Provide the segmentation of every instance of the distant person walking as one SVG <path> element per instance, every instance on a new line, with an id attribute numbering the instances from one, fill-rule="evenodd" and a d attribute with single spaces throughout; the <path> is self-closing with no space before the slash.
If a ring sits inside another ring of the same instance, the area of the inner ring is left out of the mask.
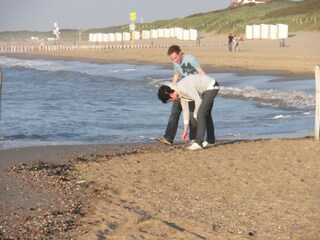
<path id="1" fill-rule="evenodd" d="M 285 46 L 284 39 L 282 37 L 279 41 L 280 45 L 280 47 L 284 47 Z"/>
<path id="2" fill-rule="evenodd" d="M 239 40 L 237 36 L 235 34 L 233 37 L 232 45 L 232 49 L 236 52 L 240 51 L 239 50 Z"/>
<path id="3" fill-rule="evenodd" d="M 232 52 L 233 44 L 233 35 L 230 33 L 228 37 L 228 48 L 230 52 Z"/>

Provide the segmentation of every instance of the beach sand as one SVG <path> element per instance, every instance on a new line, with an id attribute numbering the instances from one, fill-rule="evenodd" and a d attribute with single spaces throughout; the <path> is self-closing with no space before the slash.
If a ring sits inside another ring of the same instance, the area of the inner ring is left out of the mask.
<path id="1" fill-rule="evenodd" d="M 69 59 L 83 59 L 98 62 L 111 62 L 144 63 L 157 64 L 171 66 L 169 59 L 166 53 L 168 47 L 172 44 L 179 44 L 183 52 L 195 55 L 208 72 L 223 71 L 240 72 L 248 70 L 253 71 L 267 71 L 271 73 L 302 74 L 314 75 L 314 66 L 320 65 L 320 41 L 316 41 L 320 38 L 320 32 L 301 32 L 289 34 L 289 38 L 285 39 L 285 47 L 279 48 L 279 40 L 259 40 L 257 39 L 240 41 L 240 52 L 229 52 L 227 49 L 227 36 L 221 35 L 217 35 L 203 34 L 201 41 L 202 46 L 190 46 L 195 45 L 195 41 L 184 41 L 173 39 L 145 40 L 135 41 L 134 45 L 154 45 L 159 47 L 151 48 L 132 48 L 118 49 L 88 50 L 37 52 L 11 54 L 12 56 L 29 57 L 39 57 Z"/>
<path id="2" fill-rule="evenodd" d="M 109 152 L 102 154 L 95 153 L 94 148 L 82 148 L 82 153 L 74 152 L 65 159 L 57 157 L 58 165 L 32 164 L 12 167 L 1 172 L 1 231 L 3 236 L 24 239 L 31 236 L 42 239 L 51 237 L 58 239 L 228 239 L 320 239 L 320 188 L 319 163 L 320 144 L 309 137 L 303 139 L 280 139 L 218 143 L 215 147 L 193 152 L 184 149 L 184 145 L 164 146 L 159 143 L 132 147 L 126 145 L 109 148 Z M 44 155 L 41 160 L 46 161 L 48 156 Z"/>
<path id="3" fill-rule="evenodd" d="M 193 152 L 184 149 L 186 144 L 176 144 L 172 146 L 166 146 L 159 143 L 126 145 L 59 146 L 12 149 L 0 151 L 0 238 L 25 239 L 33 237 L 43 239 L 218 239 L 320 239 L 320 188 L 319 163 L 320 145 L 312 137 L 301 139 L 281 139 L 227 142 L 218 142 L 215 147 Z M 206 68 L 215 71 L 233 70 L 239 74 L 280 73 L 286 74 L 282 80 L 313 76 L 314 66 L 320 63 L 320 48 L 319 33 L 295 33 L 286 40 L 286 47 L 280 49 L 278 41 L 258 40 L 247 40 L 240 43 L 240 52 L 227 52 L 226 36 L 204 36 L 202 43 L 211 42 L 215 46 L 205 47 L 183 47 L 184 52 L 194 54 Z M 58 52 L 24 54 L 19 57 L 39 57 L 69 59 L 83 59 L 99 62 L 151 63 L 169 66 L 165 48 L 154 48 L 150 49 L 135 49 Z"/>

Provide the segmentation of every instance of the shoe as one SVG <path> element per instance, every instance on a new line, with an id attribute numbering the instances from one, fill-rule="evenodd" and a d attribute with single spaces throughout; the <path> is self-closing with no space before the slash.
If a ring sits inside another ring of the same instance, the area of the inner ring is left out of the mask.
<path id="1" fill-rule="evenodd" d="M 155 138 L 155 140 L 161 143 L 168 145 L 172 145 L 171 141 L 170 143 L 166 138 Z"/>
<path id="2" fill-rule="evenodd" d="M 203 148 L 197 143 L 195 141 L 193 144 L 186 148 L 186 149 L 191 150 L 199 150 Z"/>
<path id="3" fill-rule="evenodd" d="M 212 143 L 208 143 L 207 141 L 203 141 L 202 145 L 204 149 L 205 148 L 213 147 L 215 145 Z"/>
<path id="4" fill-rule="evenodd" d="M 193 139 L 188 142 L 191 144 L 193 144 L 195 141 L 195 139 Z"/>

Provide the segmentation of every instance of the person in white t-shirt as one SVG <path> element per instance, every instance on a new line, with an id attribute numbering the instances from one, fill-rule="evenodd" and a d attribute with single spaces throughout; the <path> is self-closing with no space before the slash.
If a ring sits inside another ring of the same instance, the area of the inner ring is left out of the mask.
<path id="1" fill-rule="evenodd" d="M 188 135 L 189 115 L 189 108 L 188 101 L 195 101 L 195 107 L 192 118 L 196 119 L 197 124 L 196 137 L 195 142 L 187 148 L 191 150 L 196 150 L 212 146 L 215 142 L 215 135 L 213 119 L 211 114 L 215 98 L 219 90 L 219 85 L 217 81 L 209 76 L 196 74 L 188 76 L 175 83 L 167 83 L 161 86 L 158 90 L 158 98 L 164 103 L 175 101 L 180 101 L 183 110 L 184 124 L 184 130 L 182 136 L 182 140 L 185 141 Z M 204 140 L 205 136 L 207 132 L 207 137 L 206 141 Z"/>

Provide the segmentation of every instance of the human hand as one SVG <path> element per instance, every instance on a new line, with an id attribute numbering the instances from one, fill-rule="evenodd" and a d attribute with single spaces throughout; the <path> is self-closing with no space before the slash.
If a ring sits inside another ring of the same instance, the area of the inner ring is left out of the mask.
<path id="1" fill-rule="evenodd" d="M 197 121 L 197 115 L 195 113 L 193 116 L 196 121 Z"/>
<path id="2" fill-rule="evenodd" d="M 186 132 L 184 131 L 181 138 L 183 140 L 181 141 L 186 141 L 188 136 L 188 132 Z"/>

